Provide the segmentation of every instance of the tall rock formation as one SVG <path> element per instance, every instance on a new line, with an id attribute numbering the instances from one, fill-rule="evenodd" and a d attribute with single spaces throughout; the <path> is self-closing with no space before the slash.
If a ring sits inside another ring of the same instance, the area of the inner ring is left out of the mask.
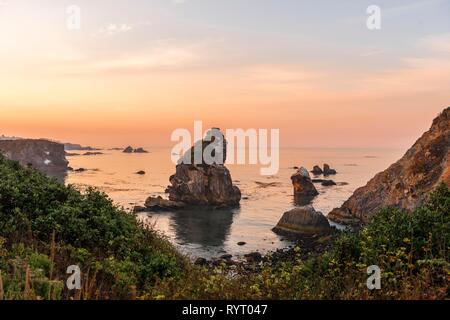
<path id="1" fill-rule="evenodd" d="M 17 140 L 0 140 L 0 152 L 9 159 L 17 161 L 24 166 L 30 166 L 48 175 L 56 178 L 62 182 L 66 174 L 68 167 L 68 162 L 65 157 L 64 145 L 62 144 L 41 139 L 40 140 L 26 139 L 19 139 Z"/>
<path id="2" fill-rule="evenodd" d="M 434 120 L 430 130 L 423 134 L 421 138 L 413 145 L 401 159 L 392 165 L 386 170 L 378 174 L 363 187 L 357 189 L 351 197 L 339 208 L 335 209 L 329 213 L 328 218 L 338 223 L 349 224 L 367 223 L 371 217 L 379 210 L 386 207 L 396 207 L 406 209 L 413 209 L 421 205 L 429 193 L 439 184 L 443 182 L 450 186 L 450 107 L 448 107 Z"/>
<path id="3" fill-rule="evenodd" d="M 294 190 L 294 202 L 298 205 L 304 206 L 308 204 L 319 194 L 312 181 L 309 174 L 307 168 L 301 167 L 296 173 L 291 176 L 291 180 L 293 184 Z"/>
<path id="4" fill-rule="evenodd" d="M 219 129 L 215 128 L 209 131 L 204 139 L 197 142 L 180 160 L 176 167 L 176 173 L 170 177 L 170 181 L 171 185 L 166 190 L 171 201 L 180 202 L 192 205 L 209 205 L 223 207 L 230 207 L 239 205 L 241 197 L 241 193 L 238 187 L 233 185 L 231 175 L 229 171 L 224 165 L 226 158 L 226 141 Z M 205 150 L 217 160 L 212 162 L 211 159 L 204 159 L 203 154 Z"/>

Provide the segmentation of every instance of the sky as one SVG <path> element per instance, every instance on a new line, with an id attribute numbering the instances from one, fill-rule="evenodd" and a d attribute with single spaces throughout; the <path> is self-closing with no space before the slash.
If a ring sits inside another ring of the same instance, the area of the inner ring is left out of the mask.
<path id="1" fill-rule="evenodd" d="M 195 120 L 203 121 L 204 127 L 272 129 L 279 129 L 281 147 L 372 147 L 407 148 L 431 125 L 432 119 L 445 107 L 450 105 L 450 0 L 374 0 L 312 1 L 290 0 L 52 0 L 29 1 L 15 0 L 0 0 L 0 134 L 34 138 L 45 138 L 104 147 L 132 145 L 153 146 L 171 146 L 170 135 L 176 128 L 192 129 Z M 381 30 L 369 30 L 366 24 L 370 4 L 381 7 Z M 69 5 L 75 5 L 81 9 L 80 30 L 70 30 L 67 26 Z"/>

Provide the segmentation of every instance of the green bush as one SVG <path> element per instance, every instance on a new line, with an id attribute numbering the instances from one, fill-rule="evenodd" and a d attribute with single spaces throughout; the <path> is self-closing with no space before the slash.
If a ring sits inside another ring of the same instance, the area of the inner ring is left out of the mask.
<path id="1" fill-rule="evenodd" d="M 49 280 L 66 278 L 65 271 L 69 265 L 77 264 L 92 277 L 91 281 L 104 281 L 97 287 L 104 287 L 106 297 L 129 297 L 125 291 L 130 287 L 136 287 L 138 291 L 153 285 L 159 278 L 179 276 L 185 261 L 163 236 L 139 223 L 134 215 L 119 208 L 103 193 L 91 188 L 82 193 L 70 186 L 65 186 L 50 178 L 30 168 L 23 168 L 16 162 L 8 160 L 0 155 L 0 237 L 5 239 L 0 247 L 0 265 L 4 277 L 24 282 L 23 275 L 11 275 L 11 270 L 17 267 L 13 262 L 18 255 L 31 268 L 32 276 L 39 277 L 53 277 Z M 18 285 L 13 281 L 6 280 L 6 289 Z M 12 298 L 19 296 L 13 293 Z M 101 292 L 97 297 L 103 297 Z"/>

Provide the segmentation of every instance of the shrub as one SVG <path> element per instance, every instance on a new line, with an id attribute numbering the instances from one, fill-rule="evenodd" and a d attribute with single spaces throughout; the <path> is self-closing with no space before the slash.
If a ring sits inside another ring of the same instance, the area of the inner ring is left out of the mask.
<path id="1" fill-rule="evenodd" d="M 19 275 L 16 256 L 20 257 L 22 264 L 19 269 L 27 271 L 25 265 L 29 266 L 32 277 L 44 278 L 49 276 L 48 281 L 64 279 L 66 269 L 69 265 L 78 264 L 81 269 L 92 276 L 90 280 L 96 282 L 91 291 L 103 290 L 97 297 L 128 297 L 130 293 L 122 288 L 135 287 L 137 291 L 150 287 L 160 278 L 179 276 L 185 261 L 162 235 L 140 224 L 134 215 L 119 208 L 103 193 L 89 187 L 83 194 L 70 186 L 65 186 L 31 168 L 23 168 L 16 162 L 8 160 L 0 156 L 0 236 L 2 240 L 0 244 L 0 266 L 6 281 L 6 290 L 11 293 L 8 297 L 19 298 L 18 292 L 24 292 L 25 275 Z M 49 296 L 47 283 L 47 289 L 39 292 L 44 298 Z M 70 293 L 66 290 L 64 293 L 67 298 Z M 85 291 L 85 297 L 92 294 Z M 14 268 L 18 273 L 12 274 Z"/>

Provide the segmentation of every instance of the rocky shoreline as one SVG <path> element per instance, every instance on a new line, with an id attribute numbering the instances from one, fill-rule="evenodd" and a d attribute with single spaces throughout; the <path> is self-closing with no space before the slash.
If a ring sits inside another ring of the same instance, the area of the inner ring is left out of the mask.
<path id="1" fill-rule="evenodd" d="M 218 267 L 225 267 L 225 270 L 232 271 L 237 269 L 248 272 L 258 272 L 263 266 L 274 266 L 281 262 L 293 262 L 299 259 L 306 260 L 313 256 L 318 256 L 331 249 L 335 241 L 342 232 L 335 229 L 331 233 L 321 234 L 304 235 L 296 238 L 294 244 L 282 249 L 279 249 L 262 254 L 256 250 L 243 255 L 234 256 L 225 252 L 221 256 L 209 259 L 201 258 L 201 257 L 194 259 L 194 265 L 201 266 L 210 269 Z"/>

